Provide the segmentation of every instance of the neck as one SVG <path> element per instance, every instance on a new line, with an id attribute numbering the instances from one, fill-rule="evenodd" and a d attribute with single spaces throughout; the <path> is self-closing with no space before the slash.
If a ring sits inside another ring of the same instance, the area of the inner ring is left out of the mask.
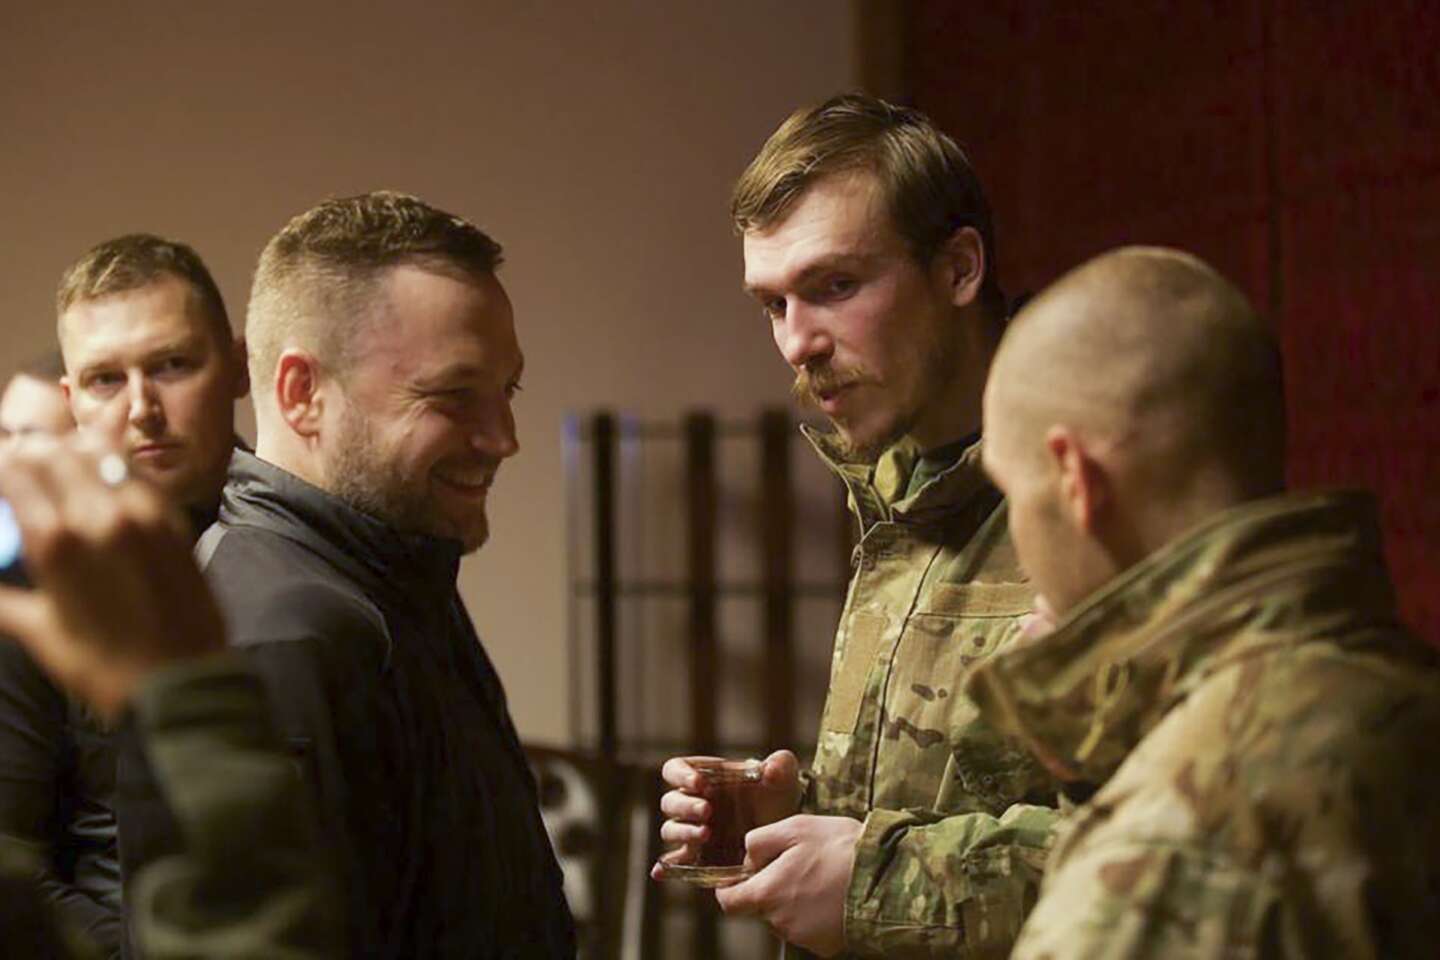
<path id="1" fill-rule="evenodd" d="M 954 364 L 937 394 L 921 413 L 909 434 L 923 450 L 929 450 L 957 442 L 980 431 L 982 420 L 982 393 L 996 347 L 984 333 L 985 318 L 976 307 L 961 311 L 955 319 L 968 334 L 959 337 L 954 354 Z"/>
<path id="2" fill-rule="evenodd" d="M 268 425 L 260 421 L 257 425 L 257 436 L 254 453 L 256 457 L 281 469 L 322 490 L 328 489 L 317 451 L 285 430 L 267 429 Z"/>

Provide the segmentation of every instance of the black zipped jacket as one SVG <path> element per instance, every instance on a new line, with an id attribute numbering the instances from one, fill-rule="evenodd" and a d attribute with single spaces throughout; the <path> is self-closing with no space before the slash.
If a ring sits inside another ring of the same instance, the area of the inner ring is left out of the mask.
<path id="1" fill-rule="evenodd" d="M 355 956 L 394 958 L 574 958 L 575 937 L 561 876 L 538 810 L 536 787 L 508 712 L 501 684 L 455 589 L 461 550 L 459 542 L 397 533 L 317 488 L 247 452 L 235 452 L 218 521 L 197 544 L 197 555 L 226 616 L 233 643 L 247 650 L 268 688 L 279 729 L 314 790 L 325 836 L 348 900 L 349 939 Z"/>

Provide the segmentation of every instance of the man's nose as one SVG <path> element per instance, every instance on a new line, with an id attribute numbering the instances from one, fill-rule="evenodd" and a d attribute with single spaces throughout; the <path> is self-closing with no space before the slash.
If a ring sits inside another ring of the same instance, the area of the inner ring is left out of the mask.
<path id="1" fill-rule="evenodd" d="M 499 460 L 514 456 L 520 449 L 510 399 L 504 398 L 497 404 L 486 409 L 477 420 L 471 439 L 473 449 L 486 456 Z"/>
<path id="2" fill-rule="evenodd" d="M 147 430 L 164 425 L 164 414 L 154 385 L 145 375 L 135 375 L 128 381 L 126 396 L 128 407 L 127 419 L 130 424 Z"/>
<path id="3" fill-rule="evenodd" d="M 816 361 L 828 359 L 833 352 L 834 346 L 833 339 L 816 311 L 801 303 L 793 303 L 788 306 L 784 322 L 777 325 L 775 331 L 777 344 L 786 362 L 793 368 L 797 370 Z"/>

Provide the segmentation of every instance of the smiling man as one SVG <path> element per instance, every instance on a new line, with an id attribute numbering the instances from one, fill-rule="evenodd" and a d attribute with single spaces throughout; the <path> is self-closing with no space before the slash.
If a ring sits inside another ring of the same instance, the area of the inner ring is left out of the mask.
<path id="1" fill-rule="evenodd" d="M 572 957 L 576 946 L 559 872 L 539 815 L 535 787 L 510 719 L 501 685 L 455 588 L 460 559 L 487 539 L 486 497 L 501 465 L 519 450 L 511 407 L 524 366 L 510 303 L 497 275 L 501 248 L 476 226 L 406 195 L 380 192 L 325 202 L 292 220 L 266 245 L 256 270 L 246 328 L 257 418 L 256 454 L 236 453 L 216 524 L 199 543 L 198 554 L 230 624 L 233 642 L 247 650 L 270 688 L 282 733 L 314 789 L 337 872 L 345 881 L 351 944 L 366 957 Z"/>
<path id="2" fill-rule="evenodd" d="M 1007 536 L 1003 501 L 980 467 L 981 388 L 1005 323 L 1005 301 L 996 276 L 991 218 L 979 181 L 960 148 L 919 113 L 853 94 L 796 113 L 773 134 L 736 184 L 731 214 L 743 241 L 746 290 L 758 301 L 777 348 L 795 374 L 795 397 L 829 417 L 833 433 L 806 432 L 820 456 L 846 486 L 861 536 L 846 604 L 836 637 L 829 689 L 813 766 L 802 774 L 790 750 L 766 759 L 767 814 L 778 822 L 749 833 L 746 850 L 755 876 L 717 894 L 726 911 L 762 916 L 790 945 L 827 956 L 945 957 L 1003 955 L 1013 940 L 1034 894 L 1053 816 L 1054 784 L 1030 758 L 983 725 L 958 685 L 967 668 L 1011 642 L 1033 601 Z M 666 763 L 663 838 L 676 846 L 669 859 L 687 860 L 708 829 L 704 781 L 680 758 Z"/>

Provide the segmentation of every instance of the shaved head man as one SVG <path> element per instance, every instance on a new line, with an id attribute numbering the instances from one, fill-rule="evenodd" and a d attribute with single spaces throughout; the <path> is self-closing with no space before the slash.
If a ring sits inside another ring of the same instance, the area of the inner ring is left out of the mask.
<path id="1" fill-rule="evenodd" d="M 1010 497 L 1012 534 L 1044 599 L 1061 612 L 1105 581 L 1214 511 L 1245 500 L 1280 492 L 1284 481 L 1284 399 L 1279 353 L 1269 329 L 1239 292 L 1204 263 L 1181 251 L 1133 247 L 1098 259 L 1072 272 L 1030 303 L 1000 349 L 986 391 L 985 466 Z"/>
<path id="2" fill-rule="evenodd" d="M 1398 626 L 1373 500 L 1361 493 L 1294 494 L 1283 491 L 1285 405 L 1275 338 L 1238 291 L 1204 263 L 1179 251 L 1131 247 L 1102 256 L 1063 277 L 1020 313 L 999 349 L 984 396 L 985 466 L 1009 499 L 1012 541 L 1056 623 L 976 666 L 964 685 L 986 718 L 1027 747 L 1082 801 L 1057 832 L 1041 897 L 1021 930 L 1015 957 L 1430 957 L 1440 930 L 1440 826 L 1433 812 L 1440 776 L 1434 765 L 1417 763 L 1440 732 L 1440 689 L 1434 653 Z"/>

